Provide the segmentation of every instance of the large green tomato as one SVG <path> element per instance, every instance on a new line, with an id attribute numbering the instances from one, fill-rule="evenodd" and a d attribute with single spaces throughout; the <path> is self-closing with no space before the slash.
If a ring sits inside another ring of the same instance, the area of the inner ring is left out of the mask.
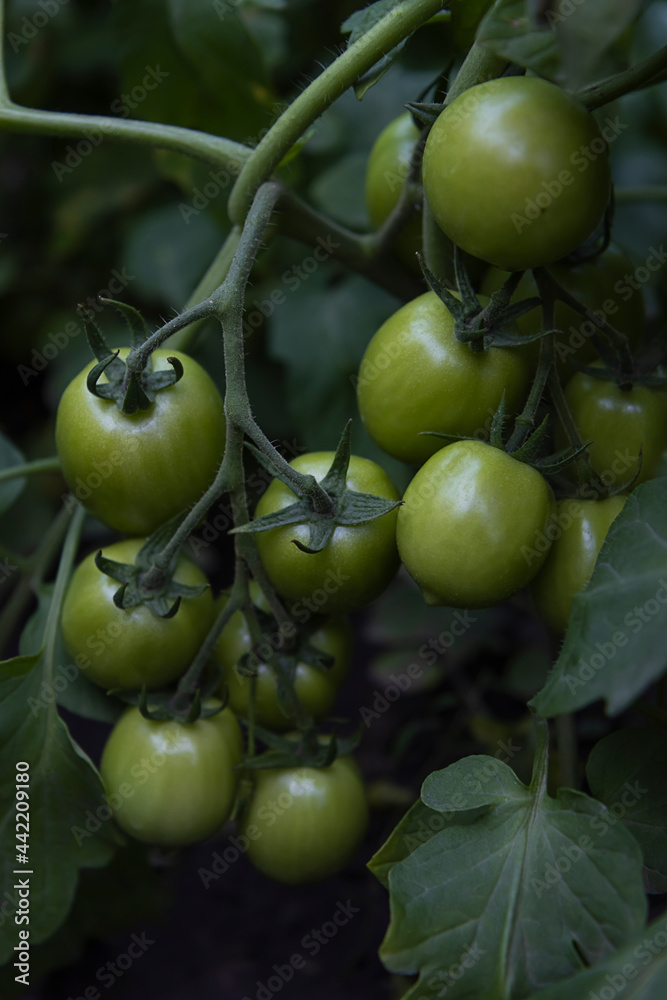
<path id="1" fill-rule="evenodd" d="M 368 808 L 361 775 L 354 759 L 350 756 L 337 758 L 329 767 L 321 769 L 309 767 L 277 769 L 254 772 L 255 788 L 253 797 L 243 819 L 243 831 L 249 842 L 248 857 L 255 867 L 276 880 L 290 884 L 306 883 L 323 879 L 339 872 L 353 857 L 363 838 L 368 822 Z"/>
<path id="2" fill-rule="evenodd" d="M 187 845 L 209 837 L 230 817 L 236 787 L 236 775 L 233 768 L 239 761 L 240 730 L 231 710 L 226 708 L 219 714 L 186 725 L 173 721 L 161 722 L 145 719 L 137 708 L 131 707 L 123 714 L 112 731 L 104 749 L 100 768 L 109 803 L 116 821 L 125 832 L 148 843 L 172 847 Z"/>
<path id="3" fill-rule="evenodd" d="M 544 564 L 532 582 L 531 588 L 539 614 L 554 632 L 561 634 L 566 631 L 572 608 L 573 597 L 587 585 L 592 573 L 599 553 L 612 522 L 622 509 L 627 498 L 616 496 L 601 500 L 579 500 L 569 499 L 558 502 L 555 518 L 555 525 L 558 532 Z"/>
<path id="4" fill-rule="evenodd" d="M 614 383 L 579 372 L 570 379 L 565 389 L 565 398 L 582 441 L 592 441 L 588 451 L 591 465 L 606 486 L 616 486 L 629 481 L 637 470 L 640 448 L 642 453 L 641 471 L 635 485 L 639 485 L 656 475 L 662 454 L 667 446 L 667 394 L 661 390 L 635 384 L 630 391 L 621 391 Z M 568 440 L 560 423 L 556 428 L 555 441 L 557 448 L 565 448 Z"/>
<path id="5" fill-rule="evenodd" d="M 64 641 L 75 662 L 90 680 L 106 688 L 151 689 L 171 683 L 183 674 L 194 657 L 212 624 L 214 605 L 209 589 L 196 598 L 184 598 L 172 618 L 159 618 L 145 604 L 128 610 L 117 608 L 112 597 L 121 584 L 99 571 L 94 561 L 95 553 L 91 553 L 76 568 L 65 596 L 62 615 L 62 629 Z M 103 551 L 105 557 L 116 562 L 133 563 L 145 540 L 130 539 L 107 546 Z M 174 576 L 175 581 L 194 586 L 208 584 L 207 577 L 192 563 L 181 555 Z"/>
<path id="6" fill-rule="evenodd" d="M 177 351 L 159 349 L 152 354 L 154 370 L 173 370 L 166 359 L 169 355 L 181 361 L 185 372 L 178 383 L 158 392 L 151 408 L 128 415 L 121 413 L 113 400 L 100 399 L 88 391 L 85 378 L 97 362 L 92 362 L 70 382 L 59 403 L 56 421 L 56 445 L 64 476 L 73 494 L 94 515 L 116 530 L 133 535 L 148 535 L 164 522 L 196 502 L 213 481 L 224 451 L 225 425 L 222 400 L 214 383 L 201 366 L 190 357 Z M 130 352 L 125 349 L 120 352 L 121 359 Z"/>
<path id="7" fill-rule="evenodd" d="M 591 115 L 562 89 L 540 78 L 514 76 L 494 79 L 468 89 L 444 109 L 429 133 L 423 156 L 424 193 L 438 225 L 460 247 L 479 258 L 506 270 L 518 270 L 550 263 L 572 252 L 593 232 L 601 220 L 610 197 L 611 184 L 607 144 Z"/>
<path id="8" fill-rule="evenodd" d="M 367 165 L 365 187 L 366 206 L 373 228 L 378 229 L 396 207 L 409 172 L 412 160 L 415 154 L 415 145 L 420 133 L 410 113 L 406 112 L 395 119 L 384 128 L 373 145 Z M 415 214 L 407 222 L 395 244 L 396 253 L 404 263 L 421 274 L 415 255 L 422 247 L 421 214 Z"/>
<path id="9" fill-rule="evenodd" d="M 639 346 L 645 326 L 645 303 L 641 286 L 634 288 L 627 280 L 634 272 L 633 265 L 624 253 L 615 246 L 610 246 L 598 257 L 570 265 L 563 263 L 550 265 L 549 270 L 558 283 L 590 310 L 628 336 L 631 349 Z M 554 311 L 554 327 L 561 331 L 555 338 L 555 358 L 561 369 L 572 359 L 586 363 L 597 357 L 592 338 L 595 333 L 601 333 L 591 321 L 563 302 L 557 301 Z M 518 318 L 517 325 L 521 333 L 529 334 L 542 330 L 542 309 L 538 307 Z M 490 268 L 482 281 L 481 292 L 489 296 L 503 285 L 510 275 L 496 268 Z M 531 272 L 526 272 L 521 278 L 513 297 L 514 302 L 538 295 L 537 286 Z M 539 340 L 527 345 L 536 355 L 539 350 Z M 573 373 L 574 367 L 569 365 L 569 374 Z"/>
<path id="10" fill-rule="evenodd" d="M 215 648 L 216 659 L 223 671 L 221 694 L 228 690 L 230 705 L 236 714 L 247 717 L 253 682 L 255 687 L 255 719 L 261 726 L 278 731 L 293 727 L 295 720 L 287 717 L 278 704 L 276 675 L 270 666 L 255 657 L 256 680 L 248 677 L 235 669 L 241 658 L 250 652 L 253 644 L 248 625 L 242 611 L 237 611 L 222 630 Z M 317 719 L 329 713 L 349 669 L 350 649 L 350 630 L 344 618 L 327 618 L 309 635 L 309 642 L 317 649 L 333 657 L 333 664 L 328 668 L 319 668 L 304 662 L 298 662 L 294 677 L 295 691 L 304 708 Z M 279 634 L 267 636 L 267 648 L 281 648 Z"/>
<path id="11" fill-rule="evenodd" d="M 522 351 L 515 348 L 491 348 L 477 353 L 454 336 L 454 318 L 435 292 L 430 291 L 405 304 L 387 320 L 373 336 L 362 359 L 357 386 L 358 401 L 361 417 L 373 439 L 388 453 L 407 462 L 420 464 L 444 446 L 444 439 L 419 433 L 431 431 L 482 439 L 488 437 L 491 421 L 505 391 L 508 414 L 517 412 L 528 393 L 530 373 L 529 363 Z"/>
<path id="12" fill-rule="evenodd" d="M 293 612 L 298 621 L 306 621 L 312 613 L 346 613 L 360 608 L 376 598 L 387 586 L 395 574 L 399 564 L 395 538 L 396 513 L 395 509 L 365 524 L 336 527 L 330 544 L 319 553 L 311 554 L 299 550 L 292 540 L 297 539 L 306 546 L 309 541 L 309 526 L 300 524 L 271 529 L 255 536 L 262 561 L 271 582 L 277 591 L 291 602 L 296 602 Z M 350 460 L 346 482 L 349 489 L 393 500 L 399 500 L 397 491 L 382 468 L 373 461 L 353 455 Z M 255 512 L 257 518 L 283 509 L 296 501 L 295 495 L 281 480 L 274 479 L 260 499 Z M 312 475 L 320 482 L 329 470 L 334 457 L 334 452 L 313 452 L 299 456 L 290 463 L 298 472 Z"/>
<path id="13" fill-rule="evenodd" d="M 538 471 L 486 443 L 462 440 L 443 448 L 425 463 L 408 486 L 398 515 L 397 538 L 400 556 L 409 572 L 420 587 L 428 604 L 470 608 L 479 608 L 493 605 L 514 594 L 530 582 L 543 562 L 548 550 L 548 530 L 554 510 L 554 498 L 550 487 Z"/>

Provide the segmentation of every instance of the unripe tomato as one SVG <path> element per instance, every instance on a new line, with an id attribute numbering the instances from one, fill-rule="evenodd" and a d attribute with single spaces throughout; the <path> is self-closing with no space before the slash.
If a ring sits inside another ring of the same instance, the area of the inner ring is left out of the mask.
<path id="1" fill-rule="evenodd" d="M 174 617 L 160 619 L 144 604 L 128 610 L 119 608 L 113 603 L 113 596 L 121 584 L 100 571 L 95 564 L 95 553 L 91 553 L 76 568 L 65 596 L 62 614 L 63 639 L 70 653 L 89 679 L 105 688 L 140 689 L 145 684 L 150 690 L 170 683 L 182 675 L 190 664 L 212 624 L 214 608 L 210 590 L 195 598 L 183 598 Z M 129 539 L 108 546 L 103 551 L 104 557 L 117 562 L 132 564 L 145 540 Z M 175 581 L 193 586 L 208 584 L 207 577 L 192 563 L 181 555 L 174 576 Z"/>
<path id="2" fill-rule="evenodd" d="M 582 441 L 592 441 L 588 453 L 591 465 L 606 486 L 617 485 L 631 480 L 638 467 L 640 447 L 642 454 L 641 472 L 634 486 L 646 482 L 657 473 L 663 451 L 667 448 L 667 395 L 664 391 L 636 384 L 629 391 L 623 391 L 614 383 L 579 372 L 570 379 L 565 389 L 565 398 Z M 556 448 L 566 448 L 567 440 L 563 427 L 559 423 L 555 432 Z"/>
<path id="3" fill-rule="evenodd" d="M 380 134 L 372 147 L 367 166 L 365 188 L 366 205 L 373 229 L 378 229 L 396 207 L 410 170 L 419 131 L 410 113 L 406 112 L 389 123 Z M 417 213 L 408 220 L 394 247 L 398 257 L 408 266 L 421 274 L 415 255 L 422 245 L 421 222 L 421 213 Z"/>
<path id="4" fill-rule="evenodd" d="M 607 147 L 593 117 L 560 87 L 536 77 L 513 76 L 494 79 L 468 89 L 443 110 L 427 137 L 422 165 L 425 196 L 439 226 L 458 246 L 479 258 L 506 270 L 518 270 L 550 263 L 574 251 L 600 224 L 612 190 Z"/>
<path id="5" fill-rule="evenodd" d="M 103 753 L 100 770 L 115 820 L 125 832 L 147 843 L 173 847 L 194 843 L 215 833 L 230 815 L 236 786 L 236 776 L 233 768 L 239 758 L 240 730 L 230 710 L 186 725 L 175 721 L 159 722 L 144 718 L 137 708 L 131 707 L 123 714 L 111 732 Z"/>
<path id="6" fill-rule="evenodd" d="M 215 648 L 215 658 L 223 670 L 221 693 L 228 690 L 230 706 L 236 714 L 247 717 L 253 682 L 255 686 L 255 719 L 261 726 L 278 731 L 292 728 L 294 721 L 285 715 L 278 702 L 276 675 L 270 666 L 260 660 L 252 665 L 256 670 L 255 680 L 235 669 L 241 658 L 252 650 L 252 639 L 245 617 L 238 610 L 222 630 Z M 309 637 L 309 642 L 317 649 L 333 657 L 331 668 L 319 668 L 304 662 L 297 663 L 294 679 L 295 691 L 304 708 L 317 719 L 329 713 L 348 671 L 350 654 L 350 630 L 344 618 L 326 618 Z M 266 647 L 271 648 L 271 639 L 281 637 L 268 635 Z"/>
<path id="7" fill-rule="evenodd" d="M 214 383 L 202 367 L 190 357 L 177 351 L 159 349 L 152 353 L 154 370 L 173 370 L 165 358 L 172 355 L 182 363 L 185 372 L 179 382 L 158 392 L 151 408 L 128 415 L 121 413 L 114 401 L 96 397 L 87 390 L 86 377 L 97 362 L 91 362 L 68 385 L 59 403 L 56 420 L 56 445 L 64 476 L 73 494 L 94 515 L 116 530 L 131 535 L 149 535 L 165 521 L 194 504 L 212 483 L 223 455 L 225 439 L 225 424 L 222 399 Z M 130 349 L 120 350 L 120 358 L 126 357 Z M 103 374 L 99 382 L 108 381 Z"/>
<path id="8" fill-rule="evenodd" d="M 645 324 L 645 302 L 641 287 L 635 289 L 625 280 L 634 270 L 632 263 L 617 247 L 609 246 L 599 257 L 572 265 L 560 263 L 550 265 L 549 270 L 558 283 L 583 304 L 628 337 L 631 349 L 636 349 L 641 342 Z M 597 357 L 592 338 L 595 333 L 603 335 L 591 321 L 561 301 L 557 301 L 554 310 L 554 327 L 561 331 L 555 338 L 555 359 L 561 370 L 573 359 L 587 363 Z M 518 318 L 517 327 L 521 333 L 529 334 L 542 330 L 542 309 L 538 307 Z M 481 287 L 482 294 L 489 296 L 503 285 L 510 275 L 496 268 L 490 268 L 484 278 Z M 532 273 L 526 272 L 521 278 L 513 297 L 514 302 L 539 295 Z M 536 355 L 539 350 L 539 341 L 534 341 L 525 347 Z M 574 373 L 574 366 L 568 366 L 569 374 Z"/>
<path id="9" fill-rule="evenodd" d="M 461 436 L 487 438 L 491 422 L 505 389 L 507 413 L 518 411 L 528 391 L 530 375 L 529 362 L 517 348 L 491 348 L 477 353 L 454 336 L 454 318 L 435 292 L 429 291 L 404 305 L 387 320 L 373 336 L 362 359 L 357 386 L 358 401 L 361 417 L 373 439 L 388 453 L 407 462 L 420 464 L 444 446 L 443 439 L 419 433 L 426 430 Z"/>
<path id="10" fill-rule="evenodd" d="M 264 567 L 274 588 L 291 602 L 296 602 L 294 613 L 297 620 L 305 621 L 313 613 L 345 613 L 362 607 L 377 597 L 387 586 L 395 574 L 399 564 L 395 538 L 396 512 L 395 508 L 377 519 L 358 525 L 336 527 L 330 544 L 319 553 L 309 554 L 298 549 L 293 538 L 308 546 L 310 534 L 307 525 L 299 524 L 276 528 L 256 534 L 257 545 Z M 382 468 L 373 461 L 353 455 L 350 460 L 346 482 L 349 489 L 393 500 L 399 500 L 397 491 Z M 281 510 L 297 501 L 295 494 L 279 480 L 274 479 L 260 499 L 255 512 L 256 518 Z M 299 456 L 290 463 L 298 472 L 313 475 L 318 482 L 326 476 L 334 457 L 334 452 L 313 452 Z"/>
<path id="11" fill-rule="evenodd" d="M 572 608 L 573 599 L 588 583 L 604 540 L 614 519 L 622 510 L 626 497 L 616 496 L 600 500 L 580 500 L 568 499 L 558 502 L 556 511 L 555 520 L 559 533 L 553 542 L 546 560 L 531 584 L 531 588 L 537 609 L 543 619 L 554 632 L 562 634 L 566 631 Z"/>
<path id="12" fill-rule="evenodd" d="M 321 880 L 337 873 L 350 861 L 362 841 L 368 822 L 368 807 L 361 774 L 352 756 L 337 757 L 328 768 L 305 767 L 276 769 L 254 772 L 255 786 L 253 797 L 243 819 L 243 830 L 249 841 L 248 856 L 253 865 L 265 874 L 283 883 L 298 884 Z"/>
<path id="13" fill-rule="evenodd" d="M 416 474 L 407 489 L 398 515 L 397 538 L 400 556 L 408 571 L 420 587 L 427 603 L 465 608 L 479 608 L 496 604 L 520 590 L 532 579 L 543 562 L 549 547 L 547 530 L 552 518 L 555 504 L 551 488 L 537 470 L 516 460 L 506 453 L 483 442 L 463 441 L 448 445 L 431 457 Z"/>

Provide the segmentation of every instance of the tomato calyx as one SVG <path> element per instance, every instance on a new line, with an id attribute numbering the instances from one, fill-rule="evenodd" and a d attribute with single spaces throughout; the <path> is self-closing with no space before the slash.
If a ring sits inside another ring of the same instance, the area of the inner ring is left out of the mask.
<path id="1" fill-rule="evenodd" d="M 402 501 L 395 501 L 347 489 L 346 481 L 350 458 L 350 435 L 351 421 L 347 421 L 329 470 L 319 485 L 332 501 L 329 511 L 317 511 L 312 498 L 307 495 L 300 497 L 296 502 L 281 510 L 261 517 L 232 529 L 229 533 L 260 533 L 274 528 L 298 524 L 309 524 L 309 544 L 305 545 L 295 538 L 293 542 L 302 551 L 309 554 L 321 552 L 330 542 L 337 526 L 351 526 L 367 523 L 387 513 L 400 505 Z M 293 489 L 293 485 L 285 480 L 266 458 L 253 449 L 263 463 L 272 473 Z"/>
<path id="2" fill-rule="evenodd" d="M 125 703 L 137 707 L 143 717 L 152 721 L 169 721 L 173 720 L 185 725 L 217 715 L 227 707 L 227 698 L 220 699 L 216 693 L 218 688 L 217 671 L 210 671 L 195 690 L 184 689 L 180 683 L 176 688 L 172 686 L 164 691 L 148 691 L 145 684 L 140 691 L 118 688 L 108 692 Z M 210 704 L 211 697 L 215 695 L 216 705 Z"/>
<path id="3" fill-rule="evenodd" d="M 454 246 L 454 265 L 457 289 L 454 293 L 427 266 L 421 254 L 417 255 L 426 281 L 433 292 L 440 298 L 454 318 L 454 334 L 459 342 L 468 344 L 473 351 L 481 351 L 493 347 L 523 345 L 546 336 L 549 331 L 540 331 L 531 335 L 519 333 L 514 324 L 517 318 L 530 311 L 540 304 L 540 300 L 534 297 L 511 303 L 511 296 L 524 272 L 513 272 L 502 288 L 492 294 L 489 303 L 483 307 L 478 299 L 469 276 L 461 249 Z"/>
<path id="4" fill-rule="evenodd" d="M 196 598 L 207 589 L 206 585 L 187 585 L 171 579 L 178 560 L 178 551 L 174 554 L 167 569 L 157 568 L 154 559 L 162 549 L 184 516 L 180 514 L 152 534 L 139 552 L 133 565 L 107 559 L 100 548 L 95 557 L 95 563 L 100 572 L 122 584 L 113 595 L 114 604 L 119 608 L 129 610 L 144 604 L 158 617 L 171 618 L 176 614 L 183 598 Z"/>
<path id="5" fill-rule="evenodd" d="M 313 725 L 306 728 L 284 736 L 255 725 L 255 735 L 268 747 L 266 751 L 244 760 L 244 768 L 251 770 L 261 770 L 305 766 L 317 768 L 328 768 L 337 757 L 349 754 L 358 746 L 362 733 L 362 727 L 349 737 L 339 737 L 333 732 L 327 735 L 319 734 Z"/>
<path id="6" fill-rule="evenodd" d="M 168 356 L 167 360 L 172 366 L 172 370 L 153 371 L 150 355 L 143 369 L 138 369 L 120 359 L 118 350 L 112 351 L 107 344 L 102 332 L 91 315 L 83 306 L 78 310 L 82 317 L 89 346 L 98 362 L 88 373 L 86 384 L 89 392 L 100 399 L 113 400 L 121 412 L 130 415 L 140 410 L 147 410 L 153 405 L 157 393 L 173 385 L 183 377 L 183 366 L 178 358 Z M 103 303 L 115 306 L 121 313 L 126 321 L 131 333 L 133 349 L 141 345 L 148 335 L 148 329 L 144 319 L 138 311 L 127 304 L 104 298 Z M 106 378 L 105 382 L 99 383 L 102 375 Z"/>

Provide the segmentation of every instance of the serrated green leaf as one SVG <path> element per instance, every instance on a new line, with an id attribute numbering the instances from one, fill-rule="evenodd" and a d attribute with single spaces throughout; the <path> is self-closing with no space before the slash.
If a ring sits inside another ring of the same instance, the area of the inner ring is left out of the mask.
<path id="1" fill-rule="evenodd" d="M 532 996 L 531 1000 L 598 1000 L 620 997 L 624 1000 L 663 1000 L 667 993 L 667 921 L 663 915 L 650 925 L 617 953 L 605 961 Z"/>
<path id="2" fill-rule="evenodd" d="M 3 764 L 0 771 L 0 896 L 5 902 L 0 930 L 0 964 L 8 960 L 16 943 L 16 926 L 13 918 L 18 905 L 17 880 L 26 877 L 30 883 L 30 941 L 36 944 L 47 939 L 63 922 L 72 904 L 80 867 L 101 867 L 108 862 L 115 848 L 113 831 L 108 823 L 101 822 L 99 832 L 94 835 L 86 831 L 87 810 L 93 812 L 105 803 L 103 786 L 91 761 L 72 740 L 68 729 L 53 704 L 44 707 L 41 697 L 42 684 L 47 680 L 46 664 L 42 654 L 26 656 L 0 663 L 0 742 Z M 30 782 L 19 787 L 28 787 L 30 811 L 29 865 L 17 862 L 15 764 L 26 761 L 29 765 Z M 14 875 L 15 868 L 31 874 Z"/>
<path id="3" fill-rule="evenodd" d="M 536 7 L 528 0 L 497 0 L 484 17 L 478 29 L 477 41 L 500 56 L 549 79 L 553 79 L 558 71 L 560 55 L 556 35 L 548 26 L 538 24 L 536 18 Z"/>
<path id="4" fill-rule="evenodd" d="M 664 779 L 667 768 L 667 740 L 663 729 L 635 730 L 626 729 L 612 733 L 597 743 L 590 755 L 586 767 L 586 775 L 591 792 L 609 808 L 609 822 L 622 822 L 633 835 L 641 847 L 644 860 L 646 885 L 649 892 L 667 892 L 667 790 Z"/>
<path id="5" fill-rule="evenodd" d="M 609 531 L 588 586 L 574 598 L 570 623 L 560 655 L 545 685 L 531 703 L 540 714 L 548 717 L 573 711 L 598 699 L 604 699 L 608 713 L 614 715 L 626 708 L 650 684 L 663 674 L 667 661 L 664 636 L 667 616 L 667 477 L 644 483 L 635 489 Z"/>
<path id="6" fill-rule="evenodd" d="M 25 457 L 4 434 L 0 433 L 0 470 L 8 469 L 25 463 Z M 0 483 L 0 515 L 11 506 L 21 493 L 26 483 L 25 478 L 17 478 Z"/>
<path id="7" fill-rule="evenodd" d="M 646 913 L 639 846 L 623 827 L 605 824 L 606 807 L 581 793 L 561 788 L 556 799 L 547 796 L 542 783 L 535 790 L 520 783 L 511 768 L 493 757 L 468 758 L 428 777 L 422 787 L 422 802 L 445 819 L 443 827 L 388 870 L 391 922 L 379 954 L 390 971 L 420 975 L 419 981 L 405 997 L 441 997 L 444 986 L 455 1000 L 521 1000 L 543 986 L 580 971 L 584 962 L 600 962 L 642 929 Z M 465 971 L 452 976 L 453 968 Z"/>

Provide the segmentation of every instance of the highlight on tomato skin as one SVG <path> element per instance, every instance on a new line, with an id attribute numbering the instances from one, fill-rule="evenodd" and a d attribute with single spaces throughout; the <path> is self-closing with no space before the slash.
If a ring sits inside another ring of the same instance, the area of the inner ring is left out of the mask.
<path id="1" fill-rule="evenodd" d="M 159 722 L 144 718 L 137 707 L 129 707 L 118 720 L 104 748 L 100 770 L 115 822 L 129 835 L 146 843 L 168 847 L 184 846 L 206 839 L 218 831 L 230 816 L 236 790 L 241 736 L 238 723 L 229 709 L 189 724 L 172 721 Z"/>
<path id="2" fill-rule="evenodd" d="M 536 76 L 509 76 L 490 80 L 469 88 L 445 108 L 430 131 L 425 145 L 422 168 L 425 197 L 439 226 L 454 243 L 472 255 L 507 271 L 521 270 L 551 263 L 576 250 L 601 223 L 612 191 L 608 147 L 592 115 L 561 88 Z"/>
<path id="3" fill-rule="evenodd" d="M 360 771 L 353 756 L 338 756 L 327 768 L 299 767 L 259 771 L 254 774 L 254 793 L 242 820 L 242 831 L 249 840 L 247 855 L 252 864 L 270 878 L 291 885 L 310 883 L 328 878 L 343 870 L 358 850 L 367 828 L 369 816 L 366 795 Z"/>
<path id="4" fill-rule="evenodd" d="M 457 339 L 454 332 L 454 317 L 435 292 L 429 291 L 402 306 L 387 319 L 372 337 L 364 353 L 356 382 L 357 398 L 361 419 L 374 441 L 389 454 L 411 464 L 421 464 L 443 447 L 443 438 L 427 435 L 428 431 L 487 439 L 494 412 L 501 402 L 504 391 L 507 414 L 517 413 L 527 397 L 534 370 L 533 360 L 524 353 L 523 347 L 493 347 L 477 352 Z M 480 306 L 487 305 L 488 298 L 481 296 Z"/>
<path id="5" fill-rule="evenodd" d="M 152 353 L 154 370 L 172 370 L 166 357 L 176 357 L 183 364 L 184 374 L 178 382 L 158 392 L 150 408 L 130 415 L 121 412 L 113 400 L 95 397 L 86 386 L 87 375 L 97 362 L 92 360 L 67 386 L 60 400 L 56 416 L 56 446 L 63 473 L 75 499 L 82 503 L 93 515 L 115 530 L 133 536 L 148 535 L 196 502 L 214 480 L 223 455 L 225 443 L 225 421 L 222 397 L 211 377 L 197 361 L 182 352 L 159 348 Z M 122 348 L 119 353 L 121 359 L 126 358 L 130 348 Z"/>
<path id="6" fill-rule="evenodd" d="M 88 680 L 106 689 L 123 688 L 139 691 L 144 685 L 150 690 L 172 683 L 185 673 L 213 622 L 214 604 L 205 574 L 183 554 L 178 558 L 173 580 L 191 586 L 203 586 L 207 589 L 197 597 L 182 599 L 175 615 L 168 618 L 158 617 L 145 603 L 131 609 L 118 608 L 113 599 L 121 584 L 96 568 L 94 551 L 83 559 L 74 571 L 65 595 L 62 612 L 62 631 L 64 642 L 74 662 L 80 666 Z M 146 539 L 133 537 L 103 547 L 103 557 L 118 563 L 133 564 Z"/>
<path id="7" fill-rule="evenodd" d="M 556 507 L 552 488 L 538 471 L 485 442 L 465 440 L 448 445 L 431 457 L 414 476 L 405 492 L 398 516 L 397 541 L 402 562 L 422 591 L 427 604 L 471 609 L 489 607 L 515 594 L 529 583 L 543 563 L 549 548 L 548 529 Z"/>
<path id="8" fill-rule="evenodd" d="M 558 502 L 554 520 L 557 532 L 545 561 L 531 584 L 531 592 L 539 615 L 556 635 L 562 635 L 566 632 L 571 614 L 573 599 L 588 583 L 604 541 L 613 522 L 623 508 L 627 498 L 623 496 L 615 496 L 603 499 L 566 499 Z"/>

